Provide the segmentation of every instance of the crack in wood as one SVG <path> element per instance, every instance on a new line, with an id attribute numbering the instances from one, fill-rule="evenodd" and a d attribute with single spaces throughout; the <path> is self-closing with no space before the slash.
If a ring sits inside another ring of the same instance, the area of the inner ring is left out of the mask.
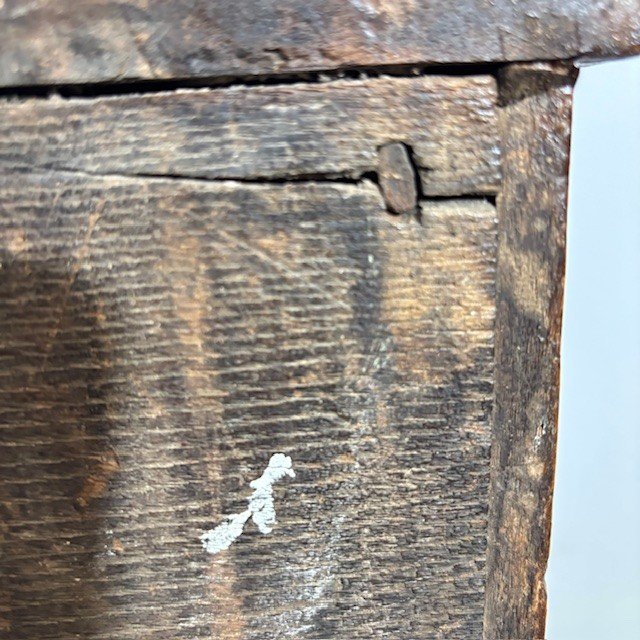
<path id="1" fill-rule="evenodd" d="M 102 172 L 36 165 L 32 165 L 27 169 L 21 167 L 7 173 L 17 175 L 28 175 L 44 173 L 90 178 L 97 178 L 139 181 L 173 181 L 181 183 L 244 185 L 253 186 L 272 186 L 294 184 L 306 185 L 329 184 L 341 184 L 358 186 L 375 185 L 379 191 L 387 211 L 392 214 L 412 214 L 420 221 L 421 203 L 454 200 L 485 200 L 495 207 L 497 195 L 482 193 L 453 193 L 449 195 L 436 196 L 423 194 L 420 179 L 420 172 L 429 170 L 417 166 L 410 147 L 403 143 L 391 143 L 381 147 L 381 164 L 378 171 L 354 172 L 329 172 L 286 174 L 281 176 L 233 177 L 221 177 L 199 176 L 165 173 L 131 172 Z"/>
<path id="2" fill-rule="evenodd" d="M 242 75 L 244 74 L 198 77 L 144 79 L 121 82 L 51 83 L 30 84 L 0 87 L 0 99 L 10 100 L 15 99 L 85 98 L 89 99 L 110 96 L 139 95 L 176 92 L 187 89 L 206 89 L 213 90 L 237 87 L 284 86 L 302 84 L 325 84 L 340 81 L 371 79 L 384 77 L 411 78 L 434 75 L 456 77 L 487 75 L 497 77 L 505 63 L 467 63 L 451 64 L 411 63 L 404 64 L 356 65 L 337 69 L 325 68 L 309 71 L 299 71 L 294 73 L 280 72 Z"/>

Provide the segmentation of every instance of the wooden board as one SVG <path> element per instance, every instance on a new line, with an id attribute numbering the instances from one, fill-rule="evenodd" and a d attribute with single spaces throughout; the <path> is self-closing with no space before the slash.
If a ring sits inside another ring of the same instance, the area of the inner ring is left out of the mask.
<path id="1" fill-rule="evenodd" d="M 496 194 L 500 179 L 496 81 L 490 76 L 447 77 L 430 76 L 418 78 L 386 78 L 318 84 L 170 92 L 91 99 L 36 99 L 0 104 L 0 167 L 9 170 L 40 168 L 98 173 L 172 175 L 207 179 L 228 178 L 243 180 L 357 179 L 378 169 L 380 146 L 397 140 L 409 146 L 420 177 L 422 192 L 427 195 Z"/>
<path id="2" fill-rule="evenodd" d="M 258 185 L 31 173 L 3 178 L 0 184 L 0 234 L 2 250 L 0 334 L 3 340 L 0 394 L 3 450 L 0 483 L 3 624 L 13 638 L 264 638 L 481 637 L 483 621 L 492 398 L 496 214 L 493 205 L 478 199 L 422 201 L 420 218 L 389 215 L 374 183 Z M 268 537 L 250 528 L 229 550 L 211 557 L 202 548 L 197 536 L 246 503 L 249 481 L 259 476 L 272 452 L 291 455 L 297 476 L 276 489 L 278 525 Z"/>
<path id="3" fill-rule="evenodd" d="M 544 638 L 546 611 L 545 573 L 548 560 L 558 415 L 560 344 L 564 282 L 566 218 L 572 90 L 577 74 L 573 68 L 541 63 L 533 65 L 514 65 L 501 72 L 501 122 L 504 178 L 503 189 L 498 199 L 499 223 L 499 257 L 497 287 L 495 407 L 492 446 L 492 477 L 484 638 Z"/>
<path id="4" fill-rule="evenodd" d="M 0 137 L 0 636 L 18 640 L 230 638 L 541 640 L 544 636 L 545 590 L 556 431 L 572 66 L 562 63 L 506 64 L 520 60 L 632 53 L 640 43 L 639 0 L 583 2 L 461 2 L 311 1 L 222 3 L 4 0 L 0 17 Z M 246 507 L 252 487 L 275 451 L 291 455 L 296 474 L 274 489 L 278 523 L 267 537 L 251 523 L 228 550 L 207 555 L 198 536 Z"/>
<path id="5" fill-rule="evenodd" d="M 189 78 L 231 78 L 363 66 L 516 61 L 630 54 L 640 49 L 640 0 L 461 0 L 457 2 L 414 0 L 243 0 L 236 2 L 133 0 L 118 3 L 112 0 L 5 0 L 0 6 L 0 85 L 59 84 L 148 79 Z"/>

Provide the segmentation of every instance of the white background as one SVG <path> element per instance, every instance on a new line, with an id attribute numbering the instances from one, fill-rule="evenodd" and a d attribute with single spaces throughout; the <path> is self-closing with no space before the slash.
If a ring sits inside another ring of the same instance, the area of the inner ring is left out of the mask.
<path id="1" fill-rule="evenodd" d="M 562 367 L 558 458 L 554 504 L 551 557 L 547 577 L 549 601 L 548 640 L 640 640 L 640 57 L 583 67 L 576 87 L 571 158 L 567 273 L 562 346 Z"/>

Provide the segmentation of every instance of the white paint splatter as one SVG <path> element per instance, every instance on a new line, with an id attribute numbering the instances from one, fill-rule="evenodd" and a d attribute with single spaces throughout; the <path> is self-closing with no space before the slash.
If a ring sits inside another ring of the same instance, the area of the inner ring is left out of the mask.
<path id="1" fill-rule="evenodd" d="M 543 419 L 541 423 L 536 430 L 536 434 L 534 437 L 534 447 L 537 451 L 542 444 L 544 438 L 547 434 L 547 430 L 548 424 L 546 419 Z"/>
<path id="2" fill-rule="evenodd" d="M 272 527 L 276 522 L 276 515 L 273 497 L 273 484 L 286 476 L 295 477 L 291 458 L 281 453 L 275 453 L 271 458 L 261 477 L 251 482 L 250 487 L 255 490 L 248 500 L 248 508 L 241 513 L 227 516 L 227 521 L 215 528 L 207 531 L 200 536 L 204 549 L 211 554 L 215 554 L 230 547 L 234 540 L 242 534 L 246 522 L 251 518 L 261 533 L 268 534 L 272 531 Z"/>

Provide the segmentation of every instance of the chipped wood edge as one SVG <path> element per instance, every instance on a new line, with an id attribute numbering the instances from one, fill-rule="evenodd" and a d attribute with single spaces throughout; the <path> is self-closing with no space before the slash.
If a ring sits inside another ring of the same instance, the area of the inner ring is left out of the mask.
<path id="1" fill-rule="evenodd" d="M 571 109 L 573 87 L 577 73 L 574 66 L 550 63 L 513 64 L 500 71 L 500 124 L 503 153 L 503 188 L 497 202 L 499 222 L 495 348 L 495 396 L 492 444 L 484 640 L 543 640 L 546 620 L 546 591 L 544 579 L 549 551 L 558 412 L 560 339 L 564 283 L 566 215 Z"/>

